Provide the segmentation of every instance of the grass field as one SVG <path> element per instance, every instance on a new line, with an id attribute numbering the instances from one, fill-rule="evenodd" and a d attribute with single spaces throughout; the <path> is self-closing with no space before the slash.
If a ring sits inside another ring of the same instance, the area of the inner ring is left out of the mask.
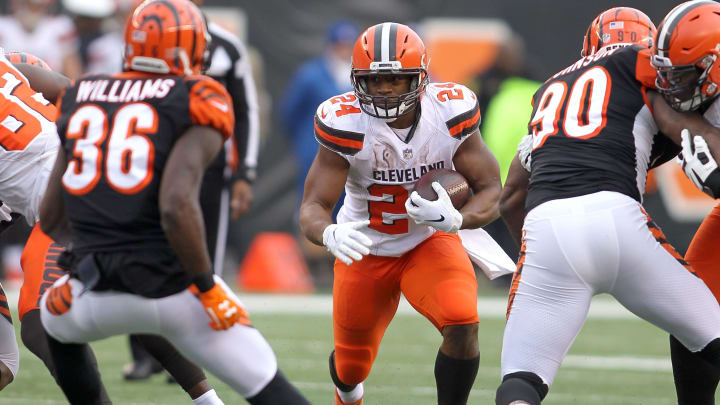
<path id="1" fill-rule="evenodd" d="M 605 405 L 638 404 L 669 405 L 674 403 L 674 390 L 668 355 L 667 335 L 654 327 L 619 312 L 607 300 L 601 299 L 600 304 L 610 304 L 609 313 L 591 316 L 560 371 L 545 404 L 552 405 L 581 404 L 601 404 Z M 332 346 L 331 322 L 327 297 L 314 297 L 318 299 L 314 304 L 303 301 L 276 302 L 271 299 L 264 304 L 264 298 L 250 304 L 253 322 L 264 334 L 275 349 L 281 368 L 314 404 L 331 404 L 332 388 L 327 370 L 327 358 Z M 387 332 L 372 373 L 366 383 L 366 404 L 418 405 L 435 403 L 433 364 L 441 338 L 428 321 L 406 308 L 398 314 Z M 123 336 L 92 343 L 101 365 L 101 373 L 115 404 L 174 404 L 191 403 L 178 386 L 167 384 L 164 376 L 158 375 L 146 382 L 127 383 L 122 380 L 121 368 L 129 359 L 127 341 Z M 499 361 L 503 326 L 502 299 L 498 298 L 483 314 L 480 327 L 481 365 L 469 404 L 492 404 L 496 387 L 499 382 Z M 20 374 L 14 383 L 0 394 L 0 404 L 66 404 L 61 393 L 40 361 L 23 347 Z M 211 377 L 211 382 L 227 404 L 246 403 L 225 385 Z"/>

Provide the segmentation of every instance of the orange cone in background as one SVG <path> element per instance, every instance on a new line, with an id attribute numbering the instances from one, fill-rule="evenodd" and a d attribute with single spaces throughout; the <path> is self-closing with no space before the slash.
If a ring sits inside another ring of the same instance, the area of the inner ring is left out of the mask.
<path id="1" fill-rule="evenodd" d="M 237 287 L 245 291 L 262 292 L 291 293 L 311 293 L 314 289 L 312 280 L 303 256 L 293 236 L 287 233 L 264 232 L 257 235 L 253 240 L 246 256 L 238 269 L 237 282 Z"/>

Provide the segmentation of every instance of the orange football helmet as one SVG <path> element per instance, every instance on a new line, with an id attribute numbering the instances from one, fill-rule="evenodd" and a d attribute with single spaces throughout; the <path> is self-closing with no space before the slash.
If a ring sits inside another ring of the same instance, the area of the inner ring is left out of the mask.
<path id="1" fill-rule="evenodd" d="M 124 69 L 138 71 L 179 75 L 196 74 L 201 73 L 207 57 L 207 46 L 210 40 L 204 17 L 198 8 L 190 0 L 147 0 L 140 4 L 128 19 L 125 30 L 125 42 Z"/>
<path id="2" fill-rule="evenodd" d="M 628 7 L 614 7 L 601 13 L 592 21 L 587 30 L 584 38 L 581 53 L 582 57 L 593 55 L 601 48 L 610 46 L 617 47 L 626 46 L 637 44 L 650 48 L 656 31 L 656 27 L 648 16 L 640 10 Z"/>
<path id="3" fill-rule="evenodd" d="M 24 63 L 32 65 L 48 70 L 52 70 L 48 64 L 40 58 L 34 55 L 25 52 L 17 51 L 10 51 L 12 52 L 7 52 L 3 55 L 12 63 Z"/>
<path id="4" fill-rule="evenodd" d="M 718 89 L 720 85 L 720 68 L 717 62 L 720 51 L 720 4 L 714 1 L 697 0 L 683 3 L 671 10 L 662 21 L 658 30 L 651 62 L 658 73 L 656 87 L 674 109 L 681 111 L 695 110 L 710 102 L 719 94 Z"/>
<path id="5" fill-rule="evenodd" d="M 391 22 L 387 22 L 372 26 L 364 31 L 356 41 L 353 49 L 351 79 L 355 94 L 358 98 L 363 111 L 374 117 L 392 120 L 411 111 L 418 102 L 427 85 L 429 79 L 427 69 L 429 61 L 424 43 L 418 35 L 412 29 L 405 25 Z M 372 95 L 368 93 L 367 79 L 375 75 L 407 75 L 412 77 L 410 91 L 404 94 L 387 96 L 381 95 Z"/>

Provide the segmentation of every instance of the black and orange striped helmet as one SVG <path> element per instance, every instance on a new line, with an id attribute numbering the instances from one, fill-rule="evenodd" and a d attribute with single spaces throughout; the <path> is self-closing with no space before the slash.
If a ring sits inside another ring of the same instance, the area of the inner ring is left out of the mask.
<path id="1" fill-rule="evenodd" d="M 9 52 L 5 52 L 4 55 L 11 63 L 24 63 L 32 65 L 48 70 L 52 70 L 48 64 L 40 58 L 34 55 L 25 52 L 17 51 L 11 51 Z"/>
<path id="2" fill-rule="evenodd" d="M 659 27 L 651 61 L 658 73 L 656 87 L 674 109 L 681 111 L 695 110 L 713 101 L 720 93 L 717 89 L 720 85 L 720 67 L 717 60 L 720 55 L 720 4 L 714 1 L 697 0 L 683 3 L 672 9 L 665 17 Z"/>
<path id="3" fill-rule="evenodd" d="M 630 7 L 614 7 L 601 13 L 592 21 L 587 30 L 583 42 L 583 47 L 581 53 L 583 57 L 592 55 L 602 48 L 610 46 L 617 47 L 626 46 L 637 44 L 650 48 L 656 31 L 656 27 L 648 16 L 641 11 Z"/>
<path id="4" fill-rule="evenodd" d="M 203 15 L 197 7 L 190 0 L 147 0 L 140 4 L 128 19 L 125 31 L 124 69 L 145 72 L 174 74 L 178 75 L 197 74 L 202 71 L 207 55 L 207 48 L 210 38 Z"/>
<path id="5" fill-rule="evenodd" d="M 410 111 L 418 102 L 428 83 L 428 74 L 427 69 L 429 61 L 424 43 L 418 35 L 410 27 L 397 23 L 387 22 L 372 26 L 364 31 L 357 40 L 353 48 L 351 78 L 355 93 L 359 100 L 362 110 L 372 116 L 385 119 L 394 119 Z M 410 91 L 406 94 L 385 96 L 368 94 L 367 80 L 370 76 L 383 74 L 394 75 L 408 75 L 412 77 Z"/>

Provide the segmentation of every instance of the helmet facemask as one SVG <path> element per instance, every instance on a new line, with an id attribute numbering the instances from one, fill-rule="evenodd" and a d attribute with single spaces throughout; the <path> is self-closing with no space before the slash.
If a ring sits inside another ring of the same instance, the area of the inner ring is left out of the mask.
<path id="1" fill-rule="evenodd" d="M 416 68 L 402 68 L 401 62 L 396 61 L 388 62 L 372 62 L 369 69 L 352 69 L 351 78 L 355 93 L 364 112 L 374 117 L 390 122 L 413 110 L 425 89 L 429 79 L 426 69 L 422 67 Z M 410 89 L 407 93 L 396 95 L 371 95 L 368 90 L 368 80 L 379 75 L 396 76 L 411 76 Z"/>
<path id="2" fill-rule="evenodd" d="M 653 66 L 657 71 L 656 87 L 673 109 L 680 111 L 694 111 L 714 99 L 718 94 L 716 84 L 708 79 L 717 59 L 717 55 L 707 54 L 693 64 L 673 66 L 669 59 L 654 54 L 652 61 Z"/>

